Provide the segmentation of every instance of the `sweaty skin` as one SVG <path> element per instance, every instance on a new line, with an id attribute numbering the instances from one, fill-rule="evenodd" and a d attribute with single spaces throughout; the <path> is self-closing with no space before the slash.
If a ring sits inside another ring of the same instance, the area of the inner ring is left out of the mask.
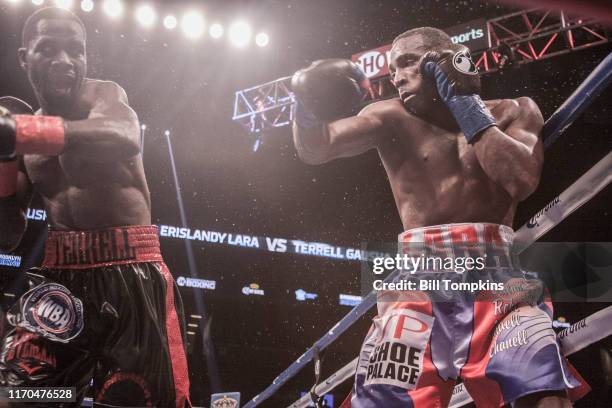
<path id="1" fill-rule="evenodd" d="M 42 196 L 51 228 L 62 230 L 85 230 L 115 226 L 146 225 L 151 223 L 149 192 L 145 178 L 140 150 L 140 135 L 138 119 L 134 111 L 129 107 L 125 91 L 114 82 L 86 79 L 85 34 L 77 22 L 65 19 L 43 19 L 37 23 L 37 31 L 26 47 L 19 50 L 20 62 L 30 81 L 41 107 L 37 114 L 60 116 L 65 120 L 66 145 L 60 156 L 26 155 L 22 157 L 22 170 L 19 176 L 17 196 L 0 200 L 0 228 L 7 232 L 0 241 L 0 250 L 10 250 L 17 246 L 26 227 L 25 214 L 34 188 Z"/>
<path id="2" fill-rule="evenodd" d="M 532 193 L 538 185 L 543 159 L 542 145 L 538 135 L 543 125 L 542 113 L 530 98 L 519 98 L 515 100 L 493 100 L 485 102 L 498 124 L 485 130 L 474 145 L 468 145 L 446 106 L 437 97 L 434 84 L 424 79 L 418 72 L 418 59 L 428 50 L 419 34 L 398 40 L 392 49 L 390 68 L 392 79 L 401 97 L 370 104 L 356 116 L 339 120 L 316 129 L 304 129 L 295 124 L 293 129 L 295 146 L 302 160 L 310 164 L 321 164 L 337 158 L 354 156 L 373 148 L 377 149 L 387 173 L 404 229 L 441 224 L 468 222 L 489 222 L 511 226 L 517 203 Z"/>
<path id="3" fill-rule="evenodd" d="M 484 130 L 473 145 L 468 145 L 450 112 L 439 98 L 434 84 L 420 76 L 418 68 L 419 58 L 429 50 L 420 34 L 398 40 L 392 47 L 390 67 L 391 77 L 401 97 L 370 104 L 354 117 L 339 120 L 314 129 L 304 129 L 293 123 L 294 143 L 301 159 L 308 164 L 321 164 L 337 158 L 355 156 L 376 147 L 386 170 L 404 229 L 409 229 L 433 225 L 468 222 L 485 222 L 501 224 L 512 227 L 516 206 L 537 188 L 543 161 L 543 149 L 539 134 L 543 125 L 543 118 L 536 104 L 530 99 L 525 97 L 514 100 L 493 100 L 484 102 L 496 119 L 497 125 Z M 515 402 L 517 407 L 571 407 L 564 391 L 548 391 L 523 397 Z"/>

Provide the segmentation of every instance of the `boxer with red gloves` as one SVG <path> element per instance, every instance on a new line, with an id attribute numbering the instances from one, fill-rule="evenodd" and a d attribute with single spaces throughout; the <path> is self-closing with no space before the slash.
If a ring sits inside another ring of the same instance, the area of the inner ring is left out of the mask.
<path id="1" fill-rule="evenodd" d="M 515 207 L 538 187 L 544 151 L 539 135 L 544 122 L 536 103 L 525 97 L 514 100 L 481 100 L 479 75 L 466 47 L 454 44 L 443 31 L 427 27 L 410 30 L 396 38 L 391 49 L 389 70 L 400 97 L 369 104 L 354 116 L 351 111 L 359 102 L 365 77 L 349 61 L 321 61 L 296 73 L 292 81 L 297 103 L 293 134 L 297 155 L 307 164 L 319 164 L 376 149 L 387 173 L 405 232 L 399 235 L 400 249 L 409 253 L 464 252 L 466 243 L 502 263 L 488 264 L 484 271 L 451 272 L 440 274 L 424 271 L 411 275 L 413 279 L 490 280 L 510 286 L 513 299 L 507 304 L 491 291 L 451 293 L 424 290 L 402 299 L 397 292 L 378 292 L 378 314 L 360 352 L 353 393 L 342 406 L 356 408 L 447 407 L 457 378 L 461 378 L 478 407 L 498 407 L 509 403 L 516 407 L 569 407 L 568 389 L 577 396 L 586 389 L 559 353 L 551 323 L 552 308 L 542 295 L 540 281 L 529 279 L 511 259 Z M 492 247 L 499 251 L 496 255 L 489 252 Z"/>
<path id="2" fill-rule="evenodd" d="M 125 91 L 117 83 L 86 78 L 86 30 L 81 20 L 73 13 L 61 8 L 40 8 L 28 18 L 23 29 L 19 60 L 30 81 L 40 107 L 37 113 L 5 109 L 0 117 L 0 251 L 10 251 L 18 245 L 26 226 L 26 210 L 34 188 L 43 199 L 49 224 L 43 266 L 27 272 L 29 289 L 6 314 L 12 329 L 3 336 L 0 353 L 0 387 L 74 387 L 76 402 L 61 406 L 78 406 L 93 383 L 94 406 L 149 406 L 182 408 L 189 405 L 189 381 L 185 351 L 181 300 L 173 279 L 161 256 L 157 228 L 151 225 L 150 197 L 140 152 L 140 128 L 136 114 L 129 106 Z M 24 166 L 15 166 L 16 160 L 22 161 Z"/>

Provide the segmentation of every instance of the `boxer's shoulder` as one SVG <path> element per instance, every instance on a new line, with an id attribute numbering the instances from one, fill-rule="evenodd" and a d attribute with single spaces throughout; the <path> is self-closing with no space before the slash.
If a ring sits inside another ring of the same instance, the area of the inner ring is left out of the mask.
<path id="1" fill-rule="evenodd" d="M 524 96 L 513 99 L 499 99 L 489 100 L 485 101 L 485 105 L 490 109 L 493 109 L 506 112 L 527 113 L 535 112 L 539 112 L 539 109 L 536 103 L 529 97 Z"/>
<path id="2" fill-rule="evenodd" d="M 393 98 L 375 102 L 363 108 L 359 115 L 360 116 L 366 116 L 375 117 L 383 121 L 395 120 L 396 119 L 407 116 L 406 110 L 399 98 Z"/>
<path id="3" fill-rule="evenodd" d="M 543 118 L 540 110 L 534 100 L 528 97 L 521 97 L 514 99 L 498 99 L 485 101 L 485 105 L 490 109 L 492 114 L 499 120 L 501 118 L 512 118 L 512 121 L 518 119 L 526 120 L 535 124 L 543 124 Z"/>
<path id="4" fill-rule="evenodd" d="M 114 81 L 107 80 L 93 79 L 88 78 L 84 80 L 82 87 L 82 91 L 84 94 L 88 94 L 93 97 L 104 98 L 125 98 L 126 93 L 124 89 Z"/>

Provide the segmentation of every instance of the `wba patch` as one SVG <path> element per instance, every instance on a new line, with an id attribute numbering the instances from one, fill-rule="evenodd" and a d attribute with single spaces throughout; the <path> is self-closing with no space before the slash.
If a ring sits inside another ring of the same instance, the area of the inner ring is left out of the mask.
<path id="1" fill-rule="evenodd" d="M 434 317 L 409 309 L 394 309 L 385 315 L 374 320 L 374 329 L 367 338 L 362 347 L 357 375 L 364 375 L 364 386 L 379 384 L 396 386 L 408 390 L 415 389 L 423 369 L 424 355 L 431 332 Z"/>
<path id="2" fill-rule="evenodd" d="M 66 343 L 78 336 L 84 327 L 82 301 L 72 295 L 66 287 L 56 283 L 47 283 L 35 287 L 22 296 L 18 305 L 18 310 L 11 309 L 7 315 L 8 322 L 14 326 L 22 327 L 27 330 L 41 335 L 51 340 Z"/>

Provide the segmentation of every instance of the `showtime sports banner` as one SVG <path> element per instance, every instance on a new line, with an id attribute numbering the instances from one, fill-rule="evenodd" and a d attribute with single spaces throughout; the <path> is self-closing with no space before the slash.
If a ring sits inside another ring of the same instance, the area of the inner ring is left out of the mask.
<path id="1" fill-rule="evenodd" d="M 489 39 L 487 34 L 486 23 L 486 19 L 478 19 L 466 23 L 448 28 L 444 30 L 451 38 L 454 43 L 459 43 L 465 45 L 472 51 L 481 50 L 489 47 Z M 356 54 L 351 57 L 352 61 L 356 62 L 370 79 L 378 78 L 389 74 L 388 65 L 390 57 L 391 43 L 383 46 Z"/>

